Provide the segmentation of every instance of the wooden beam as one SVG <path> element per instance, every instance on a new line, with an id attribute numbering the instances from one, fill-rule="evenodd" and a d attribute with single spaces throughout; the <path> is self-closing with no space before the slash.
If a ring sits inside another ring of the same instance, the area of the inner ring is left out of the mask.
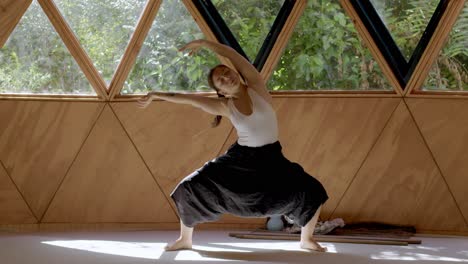
<path id="1" fill-rule="evenodd" d="M 402 97 L 397 95 L 392 91 L 380 91 L 376 90 L 363 92 L 358 90 L 326 90 L 306 91 L 300 90 L 296 91 L 272 91 L 271 93 L 272 95 L 297 97 L 295 96 L 312 97 L 318 96 L 349 97 Z"/>
<path id="2" fill-rule="evenodd" d="M 404 93 L 405 96 L 412 93 L 423 92 L 420 89 L 424 82 L 431 68 L 435 62 L 440 52 L 447 40 L 453 26 L 464 7 L 465 1 L 463 0 L 455 0 L 449 1 L 448 5 L 428 45 L 424 51 L 410 79 L 407 84 L 407 87 Z M 425 94 L 440 94 L 440 92 L 436 92 L 424 91 Z M 468 93 L 459 93 L 456 95 L 468 95 Z"/>
<path id="3" fill-rule="evenodd" d="M 321 242 L 344 243 L 368 244 L 381 245 L 388 245 L 407 246 L 408 244 L 407 242 L 395 241 L 384 240 L 368 239 L 364 239 L 342 238 L 336 237 L 318 236 L 314 236 L 316 242 Z M 231 235 L 236 238 L 253 239 L 276 240 L 288 240 L 299 241 L 301 237 L 297 236 L 287 236 L 269 235 L 247 234 L 240 234 L 236 235 Z"/>
<path id="4" fill-rule="evenodd" d="M 330 235 L 314 235 L 313 238 L 332 238 L 362 240 L 370 240 L 387 241 L 391 241 L 404 242 L 410 244 L 421 244 L 421 240 L 417 239 L 410 238 L 396 237 L 391 237 L 383 235 L 378 235 L 380 236 L 374 235 Z M 246 235 L 262 235 L 283 237 L 287 236 L 288 237 L 300 237 L 301 233 L 288 233 L 284 231 L 272 231 L 261 229 L 249 232 L 233 232 L 229 233 L 229 236 Z"/>
<path id="5" fill-rule="evenodd" d="M 119 94 L 122 89 L 126 79 L 135 63 L 137 57 L 149 31 L 151 27 L 162 2 L 162 0 L 149 0 L 146 5 L 135 30 L 114 75 L 109 87 L 110 100 L 112 100 L 115 96 Z"/>
<path id="6" fill-rule="evenodd" d="M 105 81 L 104 81 L 86 52 L 80 44 L 77 38 L 52 0 L 38 0 L 39 3 L 51 22 L 58 34 L 59 34 L 70 53 L 74 58 L 81 69 L 100 98 L 104 99 L 108 98 Z"/>
<path id="7" fill-rule="evenodd" d="M 281 92 L 271 91 L 270 93 L 273 98 L 401 98 L 401 96 L 394 93 L 359 93 L 339 93 L 341 92 L 330 93 L 324 91 L 318 92 L 287 91 Z M 141 98 L 141 95 L 118 95 L 111 101 L 116 102 L 127 102 L 136 101 Z M 209 96 L 216 97 L 216 93 L 209 93 L 201 92 L 195 94 L 202 96 Z M 163 101 L 165 100 L 159 99 L 153 99 L 153 101 Z"/>
<path id="8" fill-rule="evenodd" d="M 461 99 L 468 100 L 468 93 L 466 92 L 452 92 L 446 91 L 448 92 L 436 91 L 427 92 L 417 91 L 417 90 L 404 96 L 406 97 L 404 98 L 418 98 L 447 99 Z"/>
<path id="9" fill-rule="evenodd" d="M 0 100 L 20 100 L 43 101 L 90 101 L 94 102 L 99 101 L 103 101 L 95 96 L 81 95 L 65 95 L 45 94 L 47 95 L 41 94 L 0 94 Z"/>
<path id="10" fill-rule="evenodd" d="M 375 42 L 363 23 L 359 16 L 350 2 L 350 0 L 340 0 L 341 5 L 351 19 L 358 33 L 361 37 L 367 48 L 368 48 L 372 55 L 379 65 L 383 73 L 387 78 L 390 83 L 394 88 L 397 94 L 403 95 L 403 87 L 399 84 L 398 80 L 380 51 Z"/>
<path id="11" fill-rule="evenodd" d="M 0 0 L 0 48 L 4 45 L 11 33 L 14 29 L 28 8 L 32 2 L 32 0 Z"/>
<path id="12" fill-rule="evenodd" d="M 272 49 L 262 69 L 261 74 L 266 83 L 268 81 L 284 51 L 299 19 L 304 11 L 307 5 L 307 0 L 297 0 L 294 5 L 292 10 Z"/>

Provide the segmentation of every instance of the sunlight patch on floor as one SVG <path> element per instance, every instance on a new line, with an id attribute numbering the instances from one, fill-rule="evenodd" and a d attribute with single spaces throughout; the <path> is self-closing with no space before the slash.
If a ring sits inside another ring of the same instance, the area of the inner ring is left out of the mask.
<path id="1" fill-rule="evenodd" d="M 176 261 L 188 261 L 190 260 L 197 261 L 201 260 L 206 261 L 232 261 L 234 260 L 215 258 L 211 258 L 202 256 L 199 252 L 195 252 L 198 251 L 223 252 L 237 252 L 246 253 L 253 252 L 248 250 L 234 249 L 221 247 L 217 247 L 203 246 L 193 245 L 193 247 L 192 248 L 196 251 L 189 250 L 185 250 L 178 252 L 177 256 L 175 258 Z"/>
<path id="2" fill-rule="evenodd" d="M 99 253 L 116 255 L 121 256 L 142 258 L 149 259 L 159 259 L 164 251 L 164 247 L 167 243 L 152 243 L 130 242 L 113 241 L 101 240 L 58 240 L 56 241 L 44 241 L 41 243 L 45 244 L 62 247 L 87 251 Z"/>
<path id="3" fill-rule="evenodd" d="M 157 260 L 165 253 L 164 249 L 165 243 L 154 243 L 132 242 L 105 240 L 55 240 L 51 241 L 42 241 L 43 244 L 72 249 L 104 254 Z M 176 252 L 167 252 L 167 254 L 174 254 L 174 260 L 179 261 L 186 261 L 190 260 L 203 261 L 233 261 L 227 257 L 219 258 L 205 254 L 210 252 L 217 253 L 242 253 L 278 251 L 297 252 L 309 251 L 299 248 L 299 242 L 249 242 L 210 243 L 203 245 L 193 245 L 193 250 L 184 250 Z M 436 263 L 451 262 L 468 262 L 468 251 L 464 250 L 457 251 L 457 256 L 444 256 L 445 247 L 435 246 L 412 245 L 396 250 L 387 250 L 372 254 L 370 254 L 370 258 L 376 260 L 418 261 L 431 261 Z M 334 244 L 328 243 L 319 243 L 323 246 L 328 248 L 328 253 L 338 253 Z"/>
<path id="4" fill-rule="evenodd" d="M 234 247 L 252 249 L 256 249 L 263 250 L 261 249 L 275 250 L 298 251 L 304 251 L 308 252 L 310 250 L 301 249 L 299 246 L 299 242 L 255 242 L 235 243 L 210 243 L 216 245 Z M 323 247 L 327 247 L 328 253 L 337 253 L 336 247 L 332 244 L 328 243 L 318 243 Z"/>
<path id="5" fill-rule="evenodd" d="M 128 242 L 104 240 L 56 240 L 54 241 L 42 241 L 43 244 L 84 251 L 121 256 L 149 259 L 159 259 L 165 251 L 164 250 L 165 243 L 154 243 Z M 168 254 L 176 254 L 174 260 L 179 261 L 186 261 L 190 260 L 199 261 L 234 261 L 229 259 L 213 258 L 204 256 L 200 253 L 205 251 L 212 252 L 237 253 L 248 253 L 258 251 L 270 250 L 274 251 L 281 250 L 291 252 L 309 251 L 299 248 L 298 242 L 248 242 L 244 243 L 209 243 L 209 245 L 193 245 L 193 250 L 184 250 L 176 252 L 168 252 Z M 327 243 L 319 243 L 323 246 L 327 247 L 329 253 L 337 253 L 335 245 Z"/>
<path id="6" fill-rule="evenodd" d="M 400 252 L 388 251 L 384 251 L 377 254 L 372 254 L 371 257 L 372 259 L 381 260 L 391 260 L 414 261 L 434 261 L 438 263 L 445 261 L 448 262 L 468 262 L 468 259 L 449 257 L 440 256 L 436 255 L 419 253 L 409 252 L 404 253 Z"/>

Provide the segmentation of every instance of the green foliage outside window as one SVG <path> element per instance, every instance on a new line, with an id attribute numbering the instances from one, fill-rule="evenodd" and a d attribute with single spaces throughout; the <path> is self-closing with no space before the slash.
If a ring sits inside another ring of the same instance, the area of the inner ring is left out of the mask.
<path id="1" fill-rule="evenodd" d="M 384 0 L 371 0 L 372 4 L 389 31 L 406 60 L 409 61 L 413 52 L 417 45 L 439 2 L 439 0 L 400 0 L 396 1 Z"/>
<path id="2" fill-rule="evenodd" d="M 96 94 L 63 43 L 37 2 L 33 1 L 27 12 L 20 21 L 5 45 L 0 50 L 0 93 L 65 94 Z"/>
<path id="3" fill-rule="evenodd" d="M 285 0 L 265 0 L 261 1 L 255 0 L 244 0 L 241 2 L 237 0 L 212 0 L 214 5 L 228 26 L 230 30 L 234 35 L 245 52 L 251 62 L 255 61 L 256 56 L 262 45 L 273 24 L 275 19 L 279 12 Z"/>
<path id="4" fill-rule="evenodd" d="M 461 90 L 468 91 L 468 27 L 468 3 L 466 2 L 464 7 L 451 32 L 448 40 L 431 69 L 428 77 L 422 88 L 424 90 L 435 90 L 442 91 L 446 90 L 459 91 Z M 438 0 L 371 0 L 371 1 L 389 30 L 397 44 L 407 60 L 409 60 L 417 44 L 439 2 Z"/>
<path id="5" fill-rule="evenodd" d="M 270 90 L 354 90 L 391 89 L 375 61 L 361 42 L 355 31 L 354 26 L 344 12 L 338 1 L 308 1 L 308 6 L 304 12 L 268 84 Z M 84 76 L 35 0 L 6 44 L 0 51 L 0 93 L 42 93 L 95 94 Z M 170 90 L 203 91 L 207 90 L 206 76 L 210 68 L 219 62 L 212 52 L 202 51 L 193 58 L 176 51 L 178 47 L 192 40 L 204 37 L 193 19 L 188 13 L 181 1 L 164 0 L 151 30 L 146 39 L 136 62 L 122 90 L 122 94 L 143 93 L 152 90 Z M 71 1 L 59 0 L 59 7 L 104 78 L 109 81 L 123 53 L 123 49 L 136 25 L 135 20 L 119 14 L 134 13 L 141 9 L 142 0 L 112 1 L 110 6 L 102 7 L 95 1 Z M 250 59 L 254 59 L 283 1 L 249 1 L 213 0 Z M 440 90 L 468 90 L 467 83 L 468 39 L 466 26 L 468 22 L 468 9 L 466 5 L 426 82 L 425 89 Z M 432 16 L 435 1 L 408 0 L 395 2 L 402 5 L 384 5 L 383 11 L 392 16 L 392 33 L 402 50 L 413 49 L 426 25 L 427 17 Z M 76 5 L 92 2 L 97 9 L 95 17 L 89 9 L 86 16 L 73 11 Z M 112 30 L 100 33 L 94 25 L 108 16 L 112 18 L 104 24 Z M 116 11 L 109 14 L 109 8 Z"/>
<path id="6" fill-rule="evenodd" d="M 138 19 L 144 8 L 146 0 L 62 0 L 54 0 L 54 1 L 78 38 L 81 44 L 106 82 L 109 83 L 133 33 L 137 24 Z"/>
<path id="7" fill-rule="evenodd" d="M 269 83 L 270 89 L 275 90 L 392 90 L 391 86 L 387 82 L 379 67 L 368 50 L 361 42 L 351 20 L 347 17 L 338 1 L 324 1 L 308 1 L 307 6 L 296 27 Z"/>
<path id="8" fill-rule="evenodd" d="M 178 48 L 193 40 L 205 37 L 181 1 L 163 1 L 161 6 L 149 32 L 144 42 L 135 64 L 122 90 L 122 94 L 126 94 L 145 93 L 152 90 L 175 91 L 173 90 L 196 91 L 212 91 L 207 85 L 206 75 L 210 68 L 216 66 L 219 62 L 215 54 L 202 50 L 192 56 L 178 52 Z"/>
<path id="9" fill-rule="evenodd" d="M 452 91 L 468 91 L 468 2 L 465 2 L 464 8 L 454 26 L 445 45 L 441 51 L 428 76 L 421 90 Z"/>

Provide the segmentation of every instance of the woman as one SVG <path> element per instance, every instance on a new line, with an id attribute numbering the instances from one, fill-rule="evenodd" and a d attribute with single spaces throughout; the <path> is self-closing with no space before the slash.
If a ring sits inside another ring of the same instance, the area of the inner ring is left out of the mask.
<path id="1" fill-rule="evenodd" d="M 166 246 L 165 250 L 191 249 L 193 228 L 198 223 L 217 220 L 224 212 L 245 217 L 262 217 L 280 214 L 291 218 L 302 227 L 300 244 L 301 248 L 323 252 L 327 250 L 313 240 L 313 233 L 322 205 L 328 198 L 327 194 L 321 183 L 304 171 L 301 166 L 288 160 L 283 156 L 278 138 L 278 130 L 276 114 L 272 106 L 272 99 L 260 74 L 247 60 L 230 47 L 206 40 L 196 40 L 184 46 L 180 51 L 191 50 L 190 55 L 201 47 L 205 47 L 229 59 L 240 74 L 225 65 L 219 65 L 212 69 L 208 77 L 209 84 L 218 94 L 218 98 L 205 97 L 194 94 L 152 92 L 138 101 L 139 107 L 146 107 L 155 97 L 172 102 L 192 105 L 216 116 L 213 126 L 218 125 L 222 116 L 229 118 L 237 131 L 238 139 L 224 154 L 210 161 L 181 181 L 170 195 L 176 205 L 180 219 L 181 229 L 180 237 L 173 243 Z"/>

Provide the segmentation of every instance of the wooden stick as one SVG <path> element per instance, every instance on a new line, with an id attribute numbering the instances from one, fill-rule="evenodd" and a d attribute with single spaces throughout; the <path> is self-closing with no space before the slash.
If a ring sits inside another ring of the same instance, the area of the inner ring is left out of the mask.
<path id="1" fill-rule="evenodd" d="M 332 235 L 314 235 L 314 238 L 321 239 L 335 238 L 340 239 L 347 239 L 368 240 L 391 241 L 400 242 L 404 242 L 410 244 L 421 244 L 421 240 L 415 239 L 396 238 L 386 237 L 378 236 L 380 237 L 366 236 L 352 236 Z M 254 232 L 244 232 L 232 233 L 228 234 L 231 236 L 244 235 L 257 235 L 278 236 L 282 237 L 285 236 L 296 237 L 300 237 L 300 234 L 277 233 L 274 233 L 266 231 L 257 232 L 253 231 Z"/>
<path id="2" fill-rule="evenodd" d="M 407 242 L 391 241 L 386 241 L 371 239 L 358 239 L 340 238 L 316 237 L 315 235 L 315 240 L 318 242 L 325 242 L 348 243 L 366 244 L 385 245 L 390 245 L 407 246 L 408 244 Z M 248 239 L 255 239 L 276 240 L 288 240 L 299 241 L 300 237 L 287 236 L 267 235 L 240 234 L 232 235 L 232 237 Z"/>
<path id="3" fill-rule="evenodd" d="M 338 234 L 334 236 L 348 236 L 353 237 L 357 236 L 362 237 L 383 237 L 389 239 L 408 239 L 412 237 L 412 233 L 408 233 L 408 235 L 403 236 L 403 234 L 382 234 L 374 233 L 376 234 L 362 233 L 354 233 L 346 235 L 342 234 Z M 251 234 L 257 233 L 257 232 L 261 234 L 265 233 L 276 234 L 282 234 L 297 235 L 282 231 L 273 231 L 262 229 L 256 229 L 258 230 L 251 231 Z"/>

